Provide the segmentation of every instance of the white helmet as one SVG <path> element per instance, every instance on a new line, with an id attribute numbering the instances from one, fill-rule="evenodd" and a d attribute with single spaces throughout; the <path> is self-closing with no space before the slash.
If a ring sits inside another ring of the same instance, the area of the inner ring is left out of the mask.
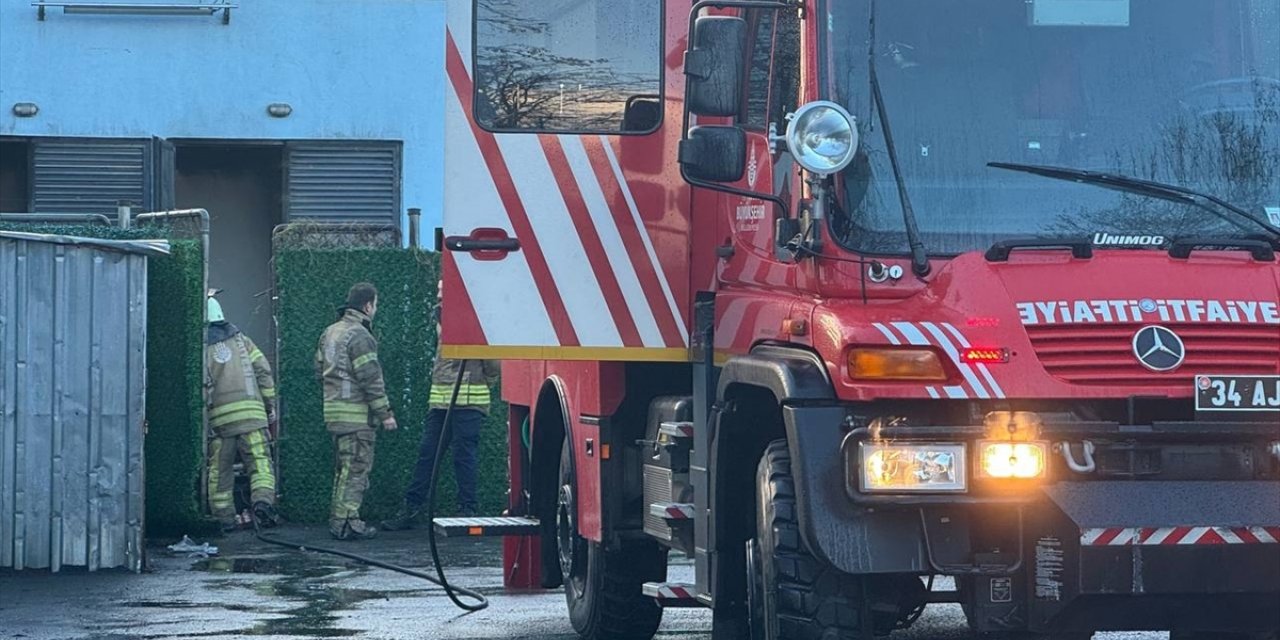
<path id="1" fill-rule="evenodd" d="M 207 297 L 207 321 L 210 323 L 221 322 L 226 320 L 220 304 L 214 297 Z"/>

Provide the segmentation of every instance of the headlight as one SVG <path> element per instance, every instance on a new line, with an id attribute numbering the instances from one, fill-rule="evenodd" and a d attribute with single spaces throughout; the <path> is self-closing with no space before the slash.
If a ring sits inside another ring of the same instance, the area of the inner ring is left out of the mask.
<path id="1" fill-rule="evenodd" d="M 840 105 L 827 101 L 817 101 L 802 106 L 792 115 L 787 127 L 785 138 L 789 151 L 800 165 L 808 171 L 821 175 L 826 175 L 840 171 L 853 160 L 858 144 L 858 136 L 853 117 Z"/>
<path id="2" fill-rule="evenodd" d="M 982 476 L 993 478 L 1006 478 L 1025 479 L 1038 478 L 1046 473 L 1047 445 L 1042 442 L 994 442 L 986 441 L 979 443 Z"/>
<path id="3" fill-rule="evenodd" d="M 863 492 L 963 492 L 967 489 L 965 462 L 965 444 L 885 444 L 860 442 L 859 486 Z"/>

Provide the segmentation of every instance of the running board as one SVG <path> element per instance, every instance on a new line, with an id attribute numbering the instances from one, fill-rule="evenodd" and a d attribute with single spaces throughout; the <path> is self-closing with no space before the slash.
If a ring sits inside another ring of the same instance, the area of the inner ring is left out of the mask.
<path id="1" fill-rule="evenodd" d="M 695 513 L 695 508 L 693 504 L 689 503 L 663 503 L 650 503 L 650 514 L 655 517 L 662 518 L 672 525 L 684 523 L 692 523 Z"/>
<path id="2" fill-rule="evenodd" d="M 539 534 L 540 526 L 537 518 L 504 516 L 502 517 L 472 517 L 438 518 L 434 519 L 434 526 L 437 533 L 446 537 L 491 537 L 514 536 L 533 536 Z"/>
<path id="3" fill-rule="evenodd" d="M 647 582 L 642 585 L 642 594 L 655 600 L 660 607 L 667 608 L 691 608 L 704 606 L 697 599 L 694 585 L 681 583 L 655 582 Z"/>

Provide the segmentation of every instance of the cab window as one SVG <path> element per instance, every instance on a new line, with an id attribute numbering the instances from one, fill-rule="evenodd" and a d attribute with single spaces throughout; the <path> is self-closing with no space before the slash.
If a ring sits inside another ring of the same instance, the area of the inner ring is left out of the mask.
<path id="1" fill-rule="evenodd" d="M 797 12 L 782 10 L 754 10 L 748 14 L 748 22 L 754 25 L 754 39 L 749 63 L 747 93 L 740 122 L 750 128 L 764 130 L 772 123 L 777 125 L 779 132 L 785 128 L 785 115 L 797 109 L 799 96 L 800 58 L 800 22 Z"/>
<path id="2" fill-rule="evenodd" d="M 475 25 L 474 71 L 475 85 L 474 115 L 479 125 L 491 131 L 518 132 L 645 133 L 656 129 L 661 119 L 661 0 L 477 0 L 474 7 Z"/>

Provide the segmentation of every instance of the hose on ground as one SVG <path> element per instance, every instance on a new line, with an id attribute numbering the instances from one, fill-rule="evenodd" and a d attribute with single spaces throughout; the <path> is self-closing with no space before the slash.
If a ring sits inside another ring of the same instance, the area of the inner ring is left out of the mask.
<path id="1" fill-rule="evenodd" d="M 437 534 L 434 527 L 436 494 L 443 451 L 452 425 L 452 413 L 457 401 L 467 361 L 462 361 L 458 377 L 454 384 L 450 401 L 444 419 L 433 465 L 427 500 L 427 522 L 430 530 L 428 538 L 433 565 L 436 572 L 435 576 L 395 564 L 381 561 L 358 554 L 332 548 L 316 546 L 301 542 L 284 539 L 262 532 L 257 517 L 253 518 L 255 534 L 259 541 L 301 551 L 313 551 L 343 557 L 372 566 L 400 573 L 425 580 L 442 587 L 453 604 L 468 613 L 483 610 L 489 606 L 489 599 L 474 590 L 449 583 L 445 575 L 437 546 Z M 467 603 L 463 598 L 473 601 Z"/>

